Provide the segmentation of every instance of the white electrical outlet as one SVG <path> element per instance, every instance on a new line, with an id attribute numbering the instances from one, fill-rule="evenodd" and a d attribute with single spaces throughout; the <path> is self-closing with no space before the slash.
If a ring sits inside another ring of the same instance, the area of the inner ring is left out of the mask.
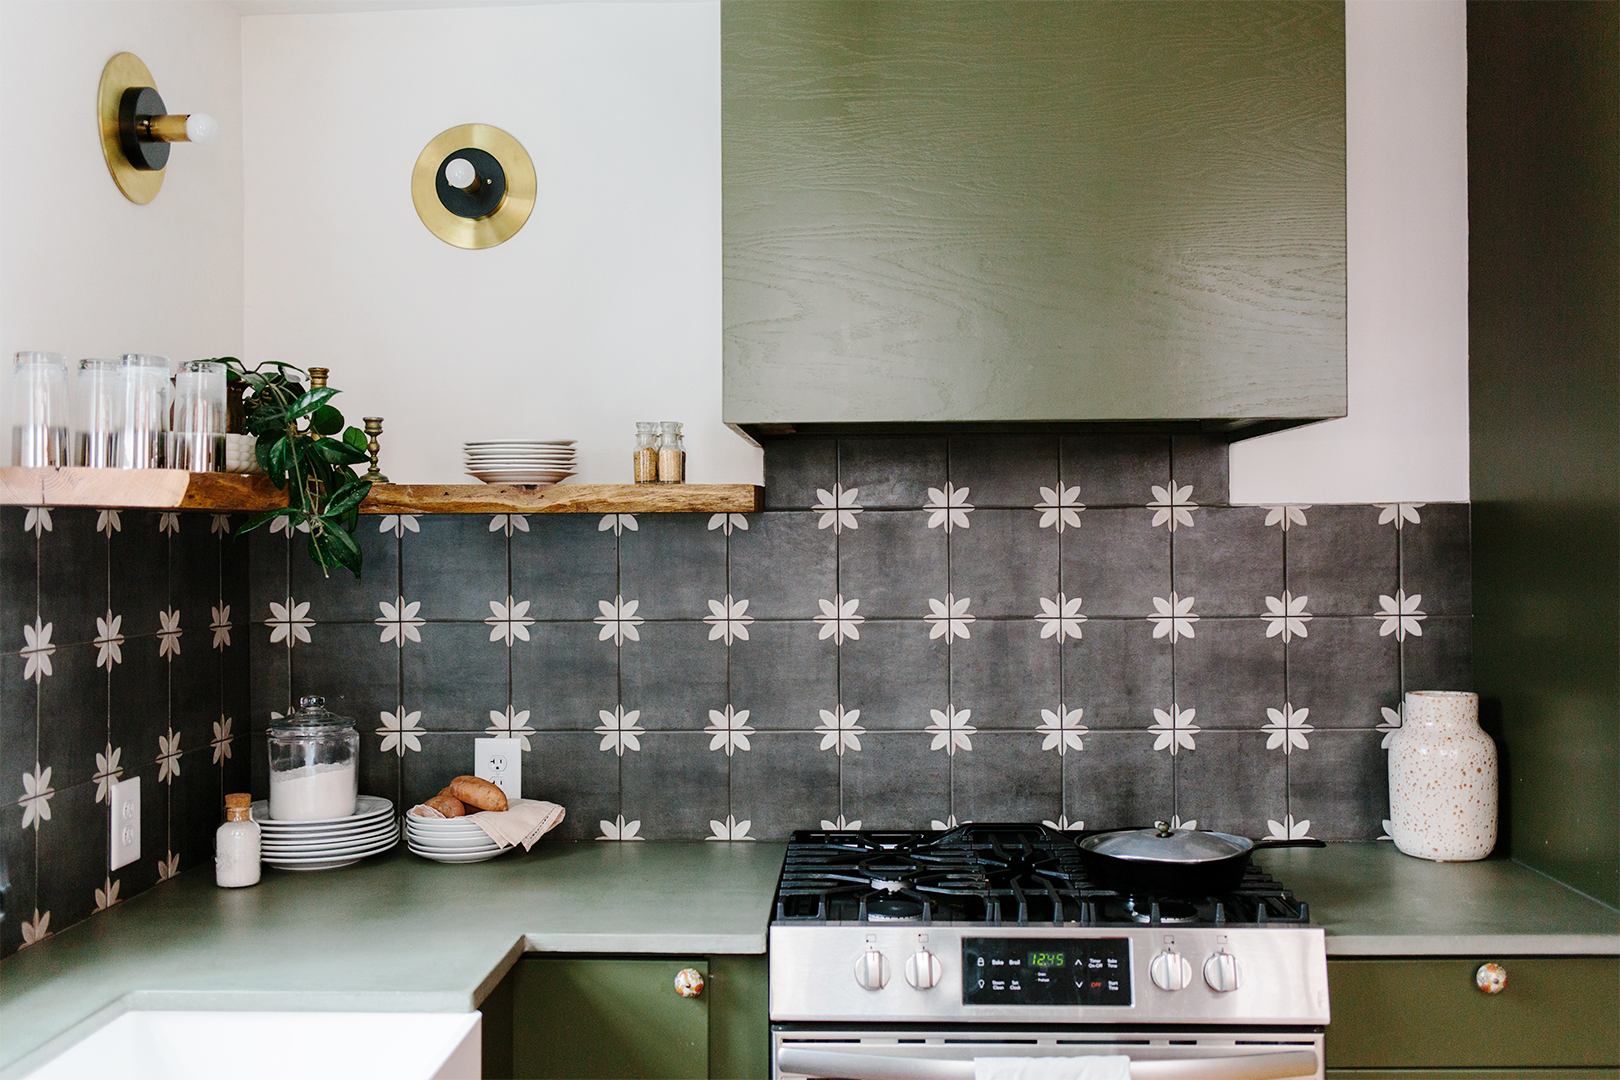
<path id="1" fill-rule="evenodd" d="M 139 859 L 141 852 L 141 812 L 140 777 L 134 777 L 111 785 L 110 793 L 111 815 L 110 847 L 110 868 L 115 870 Z"/>
<path id="2" fill-rule="evenodd" d="M 475 776 L 493 783 L 500 788 L 509 800 L 521 798 L 522 743 L 518 738 L 480 738 L 475 740 Z"/>

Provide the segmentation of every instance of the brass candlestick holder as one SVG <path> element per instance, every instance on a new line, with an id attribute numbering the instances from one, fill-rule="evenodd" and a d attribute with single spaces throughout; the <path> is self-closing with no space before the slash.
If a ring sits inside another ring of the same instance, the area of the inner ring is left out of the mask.
<path id="1" fill-rule="evenodd" d="M 378 437 L 383 429 L 383 419 L 379 417 L 364 417 L 363 422 L 363 429 L 368 436 L 368 452 L 370 459 L 370 467 L 361 479 L 374 484 L 382 484 L 389 483 L 388 478 L 379 471 L 378 462 L 380 451 Z"/>

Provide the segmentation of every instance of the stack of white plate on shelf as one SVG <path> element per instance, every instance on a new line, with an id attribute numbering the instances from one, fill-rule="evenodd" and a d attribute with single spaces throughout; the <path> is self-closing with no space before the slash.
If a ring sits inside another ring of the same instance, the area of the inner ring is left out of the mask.
<path id="1" fill-rule="evenodd" d="M 392 802 L 386 798 L 362 795 L 358 797 L 355 814 L 349 817 L 317 820 L 285 821 L 270 819 L 267 799 L 251 804 L 251 817 L 259 824 L 261 832 L 261 860 L 264 865 L 291 870 L 319 870 L 347 865 L 367 856 L 383 853 L 397 845 L 400 830 Z"/>
<path id="2" fill-rule="evenodd" d="M 502 441 L 469 442 L 464 445 L 467 473 L 486 483 L 549 486 L 574 475 L 577 463 L 574 440 L 508 440 Z"/>
<path id="3" fill-rule="evenodd" d="M 511 848 L 503 848 L 468 818 L 423 818 L 407 813 L 405 817 L 407 846 L 412 853 L 431 860 L 447 863 L 473 863 L 488 860 Z"/>

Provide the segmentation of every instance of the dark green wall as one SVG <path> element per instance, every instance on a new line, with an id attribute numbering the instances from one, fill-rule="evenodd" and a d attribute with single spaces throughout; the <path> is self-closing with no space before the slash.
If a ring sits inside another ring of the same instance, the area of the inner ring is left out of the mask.
<path id="1" fill-rule="evenodd" d="M 1511 855 L 1611 904 L 1620 904 L 1620 329 L 1620 276 L 1617 46 L 1620 6 L 1613 2 L 1507 3 L 1468 4 L 1471 473 L 1473 507 L 1475 683 L 1504 754 L 1505 823 Z"/>

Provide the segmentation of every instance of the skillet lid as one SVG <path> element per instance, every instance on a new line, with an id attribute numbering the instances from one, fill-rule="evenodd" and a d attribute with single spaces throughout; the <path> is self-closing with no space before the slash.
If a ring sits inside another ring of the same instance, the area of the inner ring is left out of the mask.
<path id="1" fill-rule="evenodd" d="M 1120 830 L 1089 836 L 1079 842 L 1081 849 L 1097 854 L 1124 860 L 1168 864 L 1195 865 L 1220 861 L 1245 855 L 1253 849 L 1255 843 L 1247 838 L 1218 832 L 1171 828 L 1169 824 L 1161 821 L 1150 829 Z"/>

